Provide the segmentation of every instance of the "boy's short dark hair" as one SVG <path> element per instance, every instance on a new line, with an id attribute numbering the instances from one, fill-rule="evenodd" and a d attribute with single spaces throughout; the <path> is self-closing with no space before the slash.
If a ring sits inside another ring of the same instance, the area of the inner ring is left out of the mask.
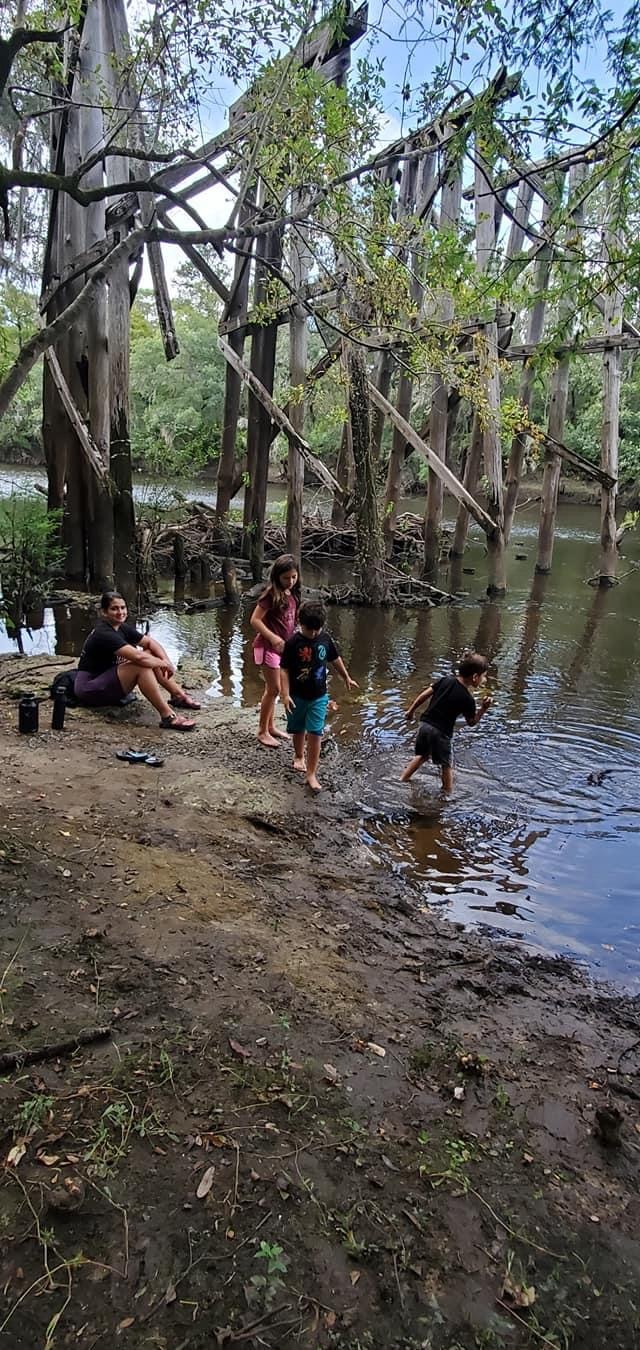
<path id="1" fill-rule="evenodd" d="M 298 617 L 300 624 L 313 631 L 319 631 L 324 627 L 326 620 L 326 609 L 322 603 L 315 601 L 307 601 L 300 606 Z"/>
<path id="2" fill-rule="evenodd" d="M 463 679 L 470 679 L 474 676 L 486 673 L 489 663 L 485 656 L 474 652 L 465 653 L 459 663 L 458 670 Z"/>

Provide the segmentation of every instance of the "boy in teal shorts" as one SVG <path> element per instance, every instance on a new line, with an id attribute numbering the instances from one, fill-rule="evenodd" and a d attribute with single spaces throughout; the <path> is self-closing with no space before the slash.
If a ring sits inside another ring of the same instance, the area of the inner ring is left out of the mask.
<path id="1" fill-rule="evenodd" d="M 359 687 L 349 675 L 331 635 L 323 630 L 327 615 L 324 606 L 316 602 L 306 602 L 301 605 L 298 615 L 299 631 L 287 640 L 281 656 L 281 699 L 287 714 L 287 729 L 293 735 L 294 753 L 293 768 L 305 772 L 307 785 L 316 793 L 322 790 L 316 774 L 329 699 L 327 689 L 327 666 L 331 665 L 342 678 L 348 690 Z"/>

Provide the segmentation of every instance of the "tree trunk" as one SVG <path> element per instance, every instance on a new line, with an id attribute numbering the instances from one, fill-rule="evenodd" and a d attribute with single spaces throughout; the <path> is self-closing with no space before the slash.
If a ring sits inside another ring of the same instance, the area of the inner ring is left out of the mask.
<path id="1" fill-rule="evenodd" d="M 386 557 L 390 558 L 393 551 L 397 517 L 398 500 L 400 493 L 405 456 L 406 440 L 397 427 L 394 427 L 388 467 L 385 503 L 383 518 L 383 533 Z M 399 377 L 396 401 L 396 408 L 399 415 L 408 421 L 411 409 L 413 390 L 413 380 L 403 373 Z"/>
<path id="2" fill-rule="evenodd" d="M 136 528 L 131 461 L 129 391 L 130 325 L 128 264 L 123 261 L 110 279 L 109 290 L 110 415 L 110 469 L 113 486 L 113 534 L 116 583 L 129 603 L 134 604 L 137 588 L 136 559 Z"/>
<path id="3" fill-rule="evenodd" d="M 87 401 L 90 433 L 105 465 L 109 464 L 110 406 L 109 356 L 107 338 L 107 285 L 102 282 L 87 313 L 86 337 L 87 343 Z M 102 2 L 95 0 L 87 10 L 79 52 L 78 77 L 83 94 L 83 107 L 79 117 L 79 147 L 82 160 L 90 156 L 105 141 L 99 84 L 104 51 L 101 18 Z M 87 501 L 86 546 L 89 585 L 99 592 L 113 587 L 114 542 L 113 537 L 113 508 L 108 483 L 87 471 L 86 463 L 83 467 Z M 97 201 L 84 208 L 84 249 L 90 249 L 105 236 L 105 203 Z M 95 165 L 84 177 L 83 182 L 87 189 L 103 185 L 102 163 Z"/>
<path id="4" fill-rule="evenodd" d="M 109 458 L 113 495 L 111 504 L 115 581 L 130 605 L 134 605 L 137 595 L 137 560 L 135 511 L 133 495 L 130 432 L 129 380 L 130 362 L 130 300 L 129 261 L 125 259 L 119 263 L 109 277 L 108 288 L 109 421 Z M 123 0 L 110 0 L 110 4 L 102 5 L 104 50 L 118 53 L 123 61 L 129 49 L 128 25 Z M 136 94 L 129 88 L 124 92 L 117 81 L 112 61 L 106 64 L 105 76 L 110 80 L 110 98 L 115 109 L 126 97 L 127 105 L 133 108 Z M 106 182 L 121 182 L 127 179 L 130 162 L 115 156 L 106 160 Z"/>
<path id="5" fill-rule="evenodd" d="M 487 415 L 483 429 L 483 462 L 488 485 L 487 492 L 490 513 L 496 522 L 496 529 L 487 536 L 489 570 L 487 592 L 491 596 L 503 596 L 506 592 L 506 560 L 504 534 L 504 516 L 500 419 L 500 381 L 498 361 L 498 338 L 497 325 L 493 323 L 487 325 L 484 331 L 486 374 Z"/>
<path id="6" fill-rule="evenodd" d="M 337 529 L 343 529 L 347 520 L 346 504 L 352 483 L 353 473 L 353 456 L 351 438 L 351 425 L 348 413 L 342 431 L 340 445 L 336 462 L 335 474 L 340 490 L 335 492 L 333 497 L 331 517 L 331 524 Z"/>
<path id="7" fill-rule="evenodd" d="M 432 584 L 437 584 L 440 552 L 440 535 L 444 494 L 442 482 L 433 471 L 429 470 L 427 497 L 424 521 L 424 547 L 423 578 Z M 432 449 L 442 460 L 446 459 L 448 406 L 449 399 L 447 386 L 443 382 L 441 376 L 435 375 L 433 379 L 430 419 L 429 440 Z"/>
<path id="8" fill-rule="evenodd" d="M 388 399 L 393 368 L 393 359 L 389 352 L 383 351 L 377 354 L 372 381 L 384 396 Z M 371 428 L 372 450 L 376 466 L 380 460 L 385 417 L 379 408 L 373 407 L 371 415 Z"/>
<path id="9" fill-rule="evenodd" d="M 424 546 L 423 577 L 433 584 L 437 584 L 440 550 L 440 538 L 444 497 L 442 479 L 430 469 L 424 520 Z M 437 372 L 433 377 L 429 435 L 430 447 L 441 460 L 446 461 L 448 429 L 449 389 Z M 441 196 L 440 230 L 452 230 L 457 226 L 460 213 L 462 184 L 459 168 L 451 168 L 451 175 L 443 186 Z M 443 293 L 438 304 L 438 317 L 443 326 L 451 323 L 454 313 L 454 299 L 449 293 Z"/>
<path id="10" fill-rule="evenodd" d="M 261 579 L 264 560 L 264 527 L 267 497 L 271 420 L 262 402 L 250 390 L 248 402 L 247 456 L 248 483 L 245 498 L 243 546 L 244 555 L 250 559 L 254 582 Z M 251 354 L 251 369 L 269 394 L 273 393 L 278 325 L 272 322 L 263 325 L 253 334 Z M 266 262 L 277 264 L 281 256 L 281 232 L 275 231 L 261 237 L 256 252 L 256 303 L 265 303 L 267 283 L 272 275 L 270 268 L 259 263 L 260 254 Z"/>
<path id="11" fill-rule="evenodd" d="M 405 454 L 406 441 L 395 426 L 393 433 L 391 449 L 388 466 L 383 518 L 383 532 L 386 556 L 390 559 L 393 549 L 398 509 L 398 499 L 400 495 Z M 400 221 L 415 212 L 415 197 L 418 169 L 418 160 L 403 162 L 400 190 L 398 200 L 397 217 Z M 399 377 L 396 404 L 398 414 L 408 421 L 413 397 L 413 380 L 403 372 Z M 414 301 L 419 302 L 422 290 L 414 268 L 414 281 L 411 288 Z M 399 251 L 399 258 L 404 262 L 407 258 L 407 248 Z"/>
<path id="12" fill-rule="evenodd" d="M 63 542 L 66 554 L 65 578 L 75 588 L 84 588 L 87 578 L 86 537 L 86 487 L 82 459 L 76 436 L 67 417 L 64 432 L 66 447 L 66 490 L 63 523 Z M 63 337 L 57 350 L 61 369 L 73 400 L 81 416 L 86 419 L 87 413 L 86 356 L 86 313 Z M 61 259 L 63 266 L 70 264 L 84 251 L 84 209 L 65 195 L 58 206 L 61 221 L 62 239 Z M 69 109 L 64 154 L 65 173 L 73 172 L 80 164 L 79 123 L 81 110 L 74 101 L 82 97 L 76 78 L 73 88 L 73 100 Z M 64 287 L 64 308 L 81 288 L 81 282 L 77 280 Z"/>
<path id="13" fill-rule="evenodd" d="M 307 313 L 303 306 L 293 306 L 291 313 L 289 330 L 290 384 L 294 392 L 291 402 L 289 417 L 296 430 L 303 435 L 305 418 L 304 386 L 307 372 L 308 336 Z M 304 493 L 304 464 L 298 447 L 291 440 L 288 446 L 286 535 L 287 549 L 299 563 L 301 558 Z M 293 286 L 298 291 L 307 279 L 309 266 L 309 252 L 300 226 L 292 236 L 290 262 Z M 298 194 L 293 193 L 292 210 L 299 204 Z"/>
<path id="14" fill-rule="evenodd" d="M 241 402 L 242 380 L 233 367 L 226 363 L 221 445 L 217 479 L 216 518 L 222 521 L 226 516 L 240 476 L 237 455 L 237 428 Z M 224 312 L 225 321 L 237 319 L 246 323 L 251 273 L 251 257 L 236 256 L 230 301 Z M 245 340 L 245 327 L 241 326 L 229 332 L 227 340 L 233 351 L 242 359 Z M 249 211 L 255 209 L 255 194 L 247 194 L 242 212 L 242 221 L 246 221 Z M 241 237 L 239 247 L 246 248 L 250 256 L 251 242 Z"/>
<path id="15" fill-rule="evenodd" d="M 542 574 L 550 573 L 552 564 L 559 483 L 561 468 L 561 457 L 548 449 L 545 456 L 539 526 L 536 571 Z M 568 354 L 558 362 L 553 373 L 548 420 L 548 434 L 555 441 L 563 442 L 570 373 L 570 358 Z M 567 247 L 577 252 L 580 242 L 578 232 L 584 217 L 584 211 L 581 204 L 572 213 L 573 226 L 567 240 Z M 584 178 L 584 165 L 572 166 L 569 172 L 568 187 L 569 200 Z M 560 317 L 570 323 L 574 310 L 574 301 L 568 287 L 560 305 Z M 575 262 L 571 270 L 575 270 Z"/>
<path id="16" fill-rule="evenodd" d="M 472 436 L 466 458 L 463 477 L 463 485 L 469 494 L 475 497 L 479 480 L 483 448 L 483 434 L 481 422 L 476 412 L 473 418 Z M 469 513 L 464 505 L 460 505 L 458 509 L 450 553 L 451 558 L 461 558 L 464 554 L 468 527 Z"/>
<path id="17" fill-rule="evenodd" d="M 375 478 L 366 369 L 364 357 L 360 350 L 349 345 L 346 352 L 349 396 L 349 412 L 355 472 L 355 516 L 360 583 L 363 596 L 368 603 L 376 605 L 385 603 L 389 595 L 385 575 L 384 546 L 379 517 Z"/>
<path id="18" fill-rule="evenodd" d="M 478 272 L 483 274 L 489 269 L 495 249 L 496 239 L 496 223 L 495 194 L 491 181 L 489 169 L 482 155 L 480 145 L 476 143 L 476 156 L 474 194 L 476 241 L 476 264 Z M 476 410 L 474 414 L 471 441 L 466 461 L 463 481 L 465 487 L 472 497 L 476 498 L 485 440 L 481 415 Z M 462 556 L 465 548 L 469 521 L 469 515 L 463 506 L 459 506 L 457 515 L 451 552 L 452 557 Z"/>
<path id="19" fill-rule="evenodd" d="M 517 503 L 524 460 L 529 440 L 526 431 L 516 432 L 512 442 L 506 474 L 505 513 L 504 533 L 507 544 L 510 537 Z M 540 250 L 534 271 L 533 288 L 535 299 L 528 321 L 526 341 L 537 346 L 541 341 L 544 329 L 546 306 L 546 293 L 549 281 L 551 249 L 544 248 Z M 527 417 L 530 411 L 535 379 L 535 373 L 530 364 L 525 363 L 522 371 L 519 392 L 519 400 Z M 546 202 L 543 207 L 542 228 L 546 227 L 550 212 L 550 206 Z"/>
<path id="20" fill-rule="evenodd" d="M 601 486 L 601 546 L 599 576 L 599 585 L 606 588 L 614 584 L 617 569 L 616 522 L 616 509 L 619 437 L 619 417 L 621 366 L 621 353 L 619 348 L 612 348 L 603 353 L 603 419 L 602 423 L 600 468 L 616 480 L 611 487 Z M 615 278 L 609 284 L 605 298 L 604 326 L 606 335 L 622 333 L 623 294 Z M 612 255 L 620 254 L 620 241 L 617 233 L 615 217 L 619 208 L 618 192 L 608 184 L 609 219 L 604 230 L 603 244 L 607 263 L 611 267 Z"/>
<path id="21" fill-rule="evenodd" d="M 49 369 L 46 363 L 43 374 L 43 415 L 42 430 L 45 461 L 47 469 L 48 490 L 47 505 L 49 511 L 64 509 L 67 443 L 66 438 L 67 418 Z M 60 275 L 63 265 L 63 252 L 61 206 L 61 199 L 54 193 L 51 197 L 49 208 L 48 233 L 43 266 L 42 293 L 46 292 L 54 276 Z M 52 81 L 52 101 L 54 109 L 50 117 L 50 167 L 55 170 L 58 159 L 63 123 L 63 113 L 55 109 L 63 107 L 65 91 L 63 85 L 57 81 Z M 57 296 L 45 312 L 45 323 L 51 323 L 60 312 L 61 297 Z"/>

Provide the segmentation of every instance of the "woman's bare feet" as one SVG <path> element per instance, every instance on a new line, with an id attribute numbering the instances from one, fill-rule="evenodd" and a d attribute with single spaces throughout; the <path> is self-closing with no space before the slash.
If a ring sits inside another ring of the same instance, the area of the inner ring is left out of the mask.
<path id="1" fill-rule="evenodd" d="M 265 733 L 259 733 L 258 738 L 259 742 L 266 747 L 273 748 L 279 747 L 280 741 L 267 732 Z"/>
<path id="2" fill-rule="evenodd" d="M 306 762 L 304 758 L 295 757 L 292 766 L 294 770 L 302 772 L 306 772 Z"/>
<path id="3" fill-rule="evenodd" d="M 280 730 L 274 726 L 269 726 L 269 735 L 276 738 L 287 741 L 291 740 L 291 736 L 288 732 Z"/>
<path id="4" fill-rule="evenodd" d="M 322 789 L 317 777 L 313 774 L 308 776 L 306 781 L 307 785 L 314 794 L 319 793 Z"/>

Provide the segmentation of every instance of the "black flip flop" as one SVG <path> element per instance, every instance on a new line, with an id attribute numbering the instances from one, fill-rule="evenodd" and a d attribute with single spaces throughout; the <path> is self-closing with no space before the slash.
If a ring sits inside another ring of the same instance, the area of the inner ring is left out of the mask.
<path id="1" fill-rule="evenodd" d="M 115 752 L 117 759 L 134 764 L 141 764 L 147 762 L 148 758 L 147 752 L 128 749 Z"/>

